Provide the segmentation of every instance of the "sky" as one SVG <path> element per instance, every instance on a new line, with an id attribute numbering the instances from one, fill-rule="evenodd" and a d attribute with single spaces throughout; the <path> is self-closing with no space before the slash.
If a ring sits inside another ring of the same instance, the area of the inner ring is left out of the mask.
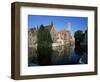
<path id="1" fill-rule="evenodd" d="M 44 26 L 47 25 L 51 24 L 52 21 L 53 23 L 53 24 L 57 32 L 61 31 L 62 29 L 66 29 L 67 31 L 68 27 L 68 23 L 70 23 L 70 30 L 73 37 L 75 31 L 80 30 L 84 31 L 83 32 L 87 29 L 88 25 L 88 18 L 86 17 L 77 17 L 63 16 L 49 16 L 35 15 L 28 15 L 28 28 L 38 27 L 37 26 L 39 27 L 42 23 Z"/>

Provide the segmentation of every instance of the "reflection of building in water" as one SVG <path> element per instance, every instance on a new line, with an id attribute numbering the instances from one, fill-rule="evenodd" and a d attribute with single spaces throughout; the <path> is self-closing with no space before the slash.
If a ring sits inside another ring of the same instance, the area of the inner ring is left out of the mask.
<path id="1" fill-rule="evenodd" d="M 33 65 L 32 63 L 33 61 L 35 65 L 36 64 L 38 63 L 38 57 L 36 52 L 36 48 L 29 48 L 28 51 L 28 62 L 29 64 L 27 65 Z"/>
<path id="2" fill-rule="evenodd" d="M 69 63 L 70 58 L 71 50 L 69 46 L 64 47 L 66 46 L 59 46 L 55 47 L 55 48 L 53 52 L 52 59 L 51 60 L 53 64 L 66 64 L 68 61 Z M 64 63 L 64 62 L 65 62 L 66 63 Z"/>
<path id="3" fill-rule="evenodd" d="M 68 44 L 75 42 L 74 41 L 73 37 L 71 35 L 71 23 L 68 23 L 67 29 L 62 29 L 61 31 L 57 32 L 53 23 L 52 23 L 49 25 L 44 26 L 46 30 L 49 30 L 53 43 L 52 46 L 56 46 Z M 36 27 L 29 29 L 28 34 L 28 45 L 29 47 L 33 47 L 37 46 L 37 39 L 38 29 L 40 28 L 34 28 Z"/>

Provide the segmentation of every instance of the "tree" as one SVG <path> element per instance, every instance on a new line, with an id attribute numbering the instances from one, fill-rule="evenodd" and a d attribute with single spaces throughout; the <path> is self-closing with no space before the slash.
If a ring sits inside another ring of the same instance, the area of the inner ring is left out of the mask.
<path id="1" fill-rule="evenodd" d="M 43 34 L 44 26 L 42 25 L 41 24 L 39 30 L 38 28 L 37 40 L 38 45 L 43 43 Z"/>
<path id="2" fill-rule="evenodd" d="M 52 55 L 51 57 L 52 53 L 52 41 L 53 43 L 51 36 L 51 35 L 48 29 L 45 29 L 47 28 L 43 25 L 40 25 L 40 27 L 38 29 L 37 42 L 38 46 L 37 47 L 37 51 L 38 61 L 39 65 L 50 65 L 51 63 L 51 59 Z"/>
<path id="3" fill-rule="evenodd" d="M 84 35 L 83 31 L 79 30 L 75 32 L 74 35 L 76 45 L 78 42 L 80 44 L 84 39 Z"/>
<path id="4" fill-rule="evenodd" d="M 45 46 L 46 46 L 46 47 L 51 45 L 53 41 L 52 40 L 51 35 L 48 29 L 47 29 L 42 25 L 41 25 L 38 31 L 38 37 L 37 35 L 38 41 L 38 45 L 42 45 L 42 47 Z"/>

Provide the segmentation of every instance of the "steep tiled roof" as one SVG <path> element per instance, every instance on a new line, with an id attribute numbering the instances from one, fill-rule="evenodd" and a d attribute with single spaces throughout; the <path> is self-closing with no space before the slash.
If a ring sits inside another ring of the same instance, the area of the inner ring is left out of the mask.
<path id="1" fill-rule="evenodd" d="M 46 28 L 46 29 L 50 31 L 52 28 L 52 26 L 50 25 L 48 25 L 44 27 Z"/>

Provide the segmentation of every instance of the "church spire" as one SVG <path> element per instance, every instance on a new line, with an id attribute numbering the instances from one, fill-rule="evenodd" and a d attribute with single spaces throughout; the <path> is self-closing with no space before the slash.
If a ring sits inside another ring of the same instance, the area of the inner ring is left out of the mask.
<path id="1" fill-rule="evenodd" d="M 53 20 L 51 23 L 51 26 L 53 26 Z"/>

